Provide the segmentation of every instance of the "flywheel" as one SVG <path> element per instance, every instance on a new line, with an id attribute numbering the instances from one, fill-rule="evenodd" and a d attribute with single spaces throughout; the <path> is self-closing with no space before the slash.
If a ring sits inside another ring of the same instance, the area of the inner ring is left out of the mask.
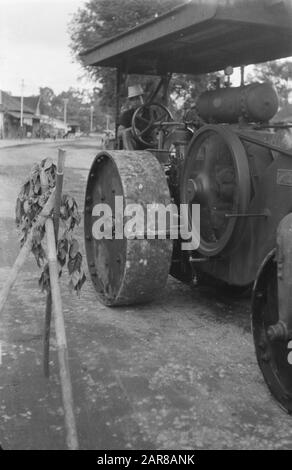
<path id="1" fill-rule="evenodd" d="M 239 138 L 234 132 L 222 125 L 207 125 L 199 129 L 192 139 L 187 150 L 186 157 L 181 179 L 180 190 L 181 202 L 189 206 L 189 225 L 191 229 L 191 212 L 192 204 L 200 204 L 200 244 L 198 250 L 201 254 L 207 257 L 222 255 L 224 251 L 234 249 L 234 245 L 239 239 L 242 233 L 245 222 L 244 215 L 250 201 L 251 195 L 249 166 L 245 150 Z"/>
<path id="2" fill-rule="evenodd" d="M 137 204 L 147 219 L 147 207 L 159 204 L 167 206 L 171 201 L 167 182 L 163 171 L 157 159 L 148 151 L 103 151 L 97 155 L 91 167 L 87 183 L 85 205 L 85 242 L 87 259 L 90 275 L 100 300 L 105 304 L 111 306 L 124 305 L 147 302 L 160 295 L 162 290 L 166 283 L 170 267 L 172 251 L 172 241 L 159 232 L 152 232 L 151 239 L 147 235 L 147 220 L 145 219 L 145 232 L 142 227 L 134 231 L 135 225 L 133 221 L 133 237 L 129 231 L 125 236 L 125 228 L 130 221 L 128 210 Z M 95 226 L 98 220 L 97 215 L 102 207 L 107 214 L 106 220 L 108 225 L 106 237 L 96 237 Z M 119 236 L 117 236 L 118 228 L 119 223 Z"/>

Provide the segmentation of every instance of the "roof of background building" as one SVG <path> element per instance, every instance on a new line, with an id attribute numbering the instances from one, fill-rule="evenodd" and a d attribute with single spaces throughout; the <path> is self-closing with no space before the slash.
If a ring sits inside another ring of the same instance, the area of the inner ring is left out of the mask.
<path id="1" fill-rule="evenodd" d="M 25 119 L 29 119 L 40 120 L 40 117 L 33 114 L 24 112 L 23 114 L 23 118 Z M 8 114 L 16 118 L 20 119 L 21 117 L 21 113 L 18 111 L 7 111 Z"/>
<path id="2" fill-rule="evenodd" d="M 40 100 L 40 96 L 30 96 L 28 97 L 24 97 L 24 105 L 25 105 L 35 112 L 37 111 L 37 108 Z M 18 96 L 14 96 L 12 97 L 20 101 L 22 97 Z"/>
<path id="3" fill-rule="evenodd" d="M 2 104 L 0 104 L 0 110 L 9 111 L 21 111 L 21 104 L 20 99 L 17 98 L 10 95 L 6 92 L 2 91 L 1 93 L 2 99 Z M 23 113 L 24 112 L 31 114 L 34 114 L 35 111 L 28 106 L 24 103 L 23 109 Z"/>

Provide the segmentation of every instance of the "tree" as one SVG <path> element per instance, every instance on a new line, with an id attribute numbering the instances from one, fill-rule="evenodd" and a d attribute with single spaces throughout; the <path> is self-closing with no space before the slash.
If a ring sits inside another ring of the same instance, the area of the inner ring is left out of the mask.
<path id="1" fill-rule="evenodd" d="M 84 7 L 78 9 L 69 26 L 71 38 L 71 49 L 76 59 L 82 63 L 79 56 L 80 52 L 91 48 L 100 42 L 131 28 L 172 8 L 186 2 L 186 0 L 89 0 Z M 90 76 L 99 82 L 100 105 L 108 109 L 114 109 L 115 74 L 112 69 L 96 67 L 85 67 Z M 204 84 L 204 90 L 209 79 L 201 76 L 192 78 L 184 76 L 184 79 L 175 76 L 171 84 L 171 92 L 178 96 L 185 98 L 196 95 L 197 91 Z M 146 77 L 138 79 L 146 88 L 151 86 L 151 81 Z M 178 82 L 182 84 L 182 80 L 184 86 L 179 89 Z"/>
<path id="2" fill-rule="evenodd" d="M 69 30 L 71 37 L 71 48 L 74 54 L 78 58 L 79 53 L 96 45 L 97 43 L 114 36 L 141 23 L 178 5 L 186 2 L 186 0 L 89 0 L 84 6 L 79 8 L 69 25 Z M 91 70 L 94 76 L 96 72 L 99 79 L 99 72 L 95 69 Z"/>
<path id="3" fill-rule="evenodd" d="M 40 87 L 39 92 L 40 90 L 40 110 L 41 114 L 50 115 L 51 115 L 52 102 L 55 96 L 54 92 L 51 88 L 47 87 Z"/>
<path id="4" fill-rule="evenodd" d="M 91 92 L 87 90 L 82 90 L 71 88 L 56 95 L 52 89 L 48 87 L 40 88 L 41 104 L 41 113 L 48 115 L 51 117 L 58 118 L 62 120 L 64 116 L 64 99 L 68 99 L 67 108 L 67 122 L 76 121 L 79 123 L 81 131 L 85 132 L 89 132 L 90 128 L 90 122 L 91 106 L 94 106 L 94 126 L 101 129 L 105 127 L 106 121 L 106 117 L 100 105 L 100 100 L 99 91 L 95 89 Z"/>
<path id="5" fill-rule="evenodd" d="M 254 81 L 255 78 L 260 81 L 270 82 L 274 85 L 278 93 L 281 107 L 287 104 L 289 95 L 292 91 L 292 83 L 291 79 L 292 75 L 292 60 L 278 60 L 255 65 L 253 71 L 252 75 L 247 76 L 249 81 Z"/>

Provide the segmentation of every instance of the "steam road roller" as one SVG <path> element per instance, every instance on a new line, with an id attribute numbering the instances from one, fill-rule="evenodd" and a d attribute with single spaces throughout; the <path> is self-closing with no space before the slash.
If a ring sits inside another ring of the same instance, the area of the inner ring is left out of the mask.
<path id="1" fill-rule="evenodd" d="M 284 1 L 246 1 L 222 2 L 189 2 L 82 53 L 82 58 L 85 65 L 117 68 L 116 109 L 116 138 L 107 141 L 106 148 L 96 156 L 88 176 L 85 206 L 85 243 L 90 274 L 100 300 L 107 305 L 114 306 L 146 302 L 158 296 L 165 285 L 169 273 L 183 282 L 215 282 L 240 292 L 252 286 L 252 328 L 257 359 L 265 380 L 273 395 L 285 410 L 292 413 L 292 366 L 289 354 L 292 344 L 292 144 L 290 124 L 275 121 L 278 105 L 278 95 L 270 83 L 244 83 L 244 65 L 292 56 L 291 3 Z M 226 78 L 223 84 L 218 80 L 209 87 L 185 113 L 181 121 L 175 121 L 168 106 L 168 92 L 172 74 L 201 74 L 225 70 Z M 177 207 L 175 224 L 160 231 L 154 223 L 151 237 L 146 236 L 142 228 L 136 236 L 125 236 L 124 228 L 129 228 L 128 208 L 138 204 L 144 214 L 148 207 Z M 155 85 L 147 98 L 132 113 L 129 127 L 120 129 L 120 108 L 130 83 L 133 91 L 133 74 L 155 76 Z M 170 237 L 172 228 L 185 226 L 186 220 L 189 235 L 201 233 L 197 245 L 187 244 L 180 231 L 177 238 Z M 230 75 L 232 68 L 241 66 L 241 85 L 231 87 Z M 103 238 L 95 234 L 101 219 L 96 208 L 105 205 Z M 199 207 L 200 228 L 195 224 L 193 206 Z"/>

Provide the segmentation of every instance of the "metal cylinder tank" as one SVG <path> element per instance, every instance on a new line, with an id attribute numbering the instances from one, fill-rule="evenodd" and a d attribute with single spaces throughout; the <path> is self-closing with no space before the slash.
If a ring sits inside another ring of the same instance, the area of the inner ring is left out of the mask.
<path id="1" fill-rule="evenodd" d="M 197 100 L 197 111 L 200 117 L 207 123 L 237 123 L 241 117 L 249 122 L 267 122 L 275 115 L 278 109 L 278 97 L 275 89 L 270 83 L 254 83 L 246 86 L 222 88 L 217 90 L 204 92 Z"/>

